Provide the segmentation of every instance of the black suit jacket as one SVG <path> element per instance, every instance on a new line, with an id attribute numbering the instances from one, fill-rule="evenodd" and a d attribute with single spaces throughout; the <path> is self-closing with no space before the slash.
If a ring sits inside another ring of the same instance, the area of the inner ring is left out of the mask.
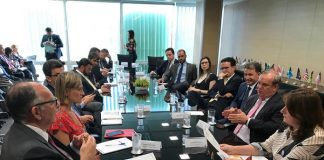
<path id="1" fill-rule="evenodd" d="M 96 94 L 95 99 L 95 101 L 102 102 L 103 99 L 102 98 L 100 94 L 97 89 L 96 87 L 96 90 L 95 90 L 84 77 L 75 70 L 73 70 L 76 74 L 80 75 L 83 87 L 83 92 L 84 90 L 85 95 L 89 95 L 94 93 Z M 91 81 L 91 79 L 91 78 L 88 78 L 94 85 L 96 84 L 92 82 L 94 81 Z"/>
<path id="2" fill-rule="evenodd" d="M 34 131 L 23 124 L 17 123 L 15 122 L 11 127 L 7 134 L 5 135 L 4 139 L 4 143 L 3 143 L 1 152 L 0 159 L 5 160 L 32 160 L 30 159 L 37 160 L 63 160 L 64 158 L 42 137 Z"/>
<path id="3" fill-rule="evenodd" d="M 284 103 L 280 94 L 276 93 L 266 102 L 266 103 L 256 116 L 255 118 L 251 119 L 250 120 L 248 126 L 250 130 L 250 142 L 262 142 L 266 140 L 268 138 L 280 127 L 282 123 L 283 117 L 282 113 L 280 112 L 283 107 L 284 107 Z M 255 104 L 259 97 L 256 93 L 256 95 L 250 96 L 247 101 L 245 106 L 241 106 L 241 110 L 246 114 L 248 114 L 248 113 Z"/>
<path id="4" fill-rule="evenodd" d="M 156 73 L 160 76 L 158 77 L 162 77 L 163 74 L 167 71 L 169 71 L 167 69 L 169 62 L 170 61 L 166 60 L 157 68 Z M 176 58 L 174 61 L 174 64 L 180 63 L 179 62 Z"/>
<path id="5" fill-rule="evenodd" d="M 214 101 L 211 103 L 209 103 L 210 106 L 214 106 L 221 107 L 222 109 L 230 105 L 231 101 L 233 100 L 237 93 L 239 86 L 242 82 L 242 78 L 236 74 L 234 74 L 232 78 L 228 80 L 228 81 L 225 86 L 224 83 L 224 79 L 219 79 L 217 80 L 215 85 L 208 91 L 208 96 L 211 98 L 215 97 L 218 91 L 221 96 L 222 96 L 226 94 L 226 93 L 230 93 L 234 96 L 232 97 L 226 98 L 228 97 L 222 98 L 218 98 L 218 101 Z"/>
<path id="6" fill-rule="evenodd" d="M 63 55 L 61 49 L 59 48 L 63 47 L 63 44 L 59 36 L 59 35 L 54 34 L 50 35 L 52 36 L 52 41 L 55 43 L 56 47 L 55 51 L 54 51 L 57 57 L 59 58 Z M 46 34 L 44 35 L 43 35 L 41 43 L 41 47 L 44 47 L 43 43 L 47 41 L 49 40 L 47 39 L 51 38 Z"/>
<path id="7" fill-rule="evenodd" d="M 244 82 L 240 84 L 238 91 L 234 99 L 231 103 L 230 106 L 233 107 L 239 108 L 244 105 L 245 105 L 246 101 L 248 97 L 245 97 L 245 92 L 248 88 L 248 86 L 246 82 Z M 256 84 L 252 91 L 250 96 L 255 95 L 253 94 L 257 94 L 257 90 L 256 89 L 257 87 Z"/>

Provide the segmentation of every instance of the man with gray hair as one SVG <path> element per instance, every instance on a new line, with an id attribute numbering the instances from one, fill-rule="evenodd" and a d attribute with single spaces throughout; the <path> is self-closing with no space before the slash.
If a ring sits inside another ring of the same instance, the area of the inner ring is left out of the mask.
<path id="1" fill-rule="evenodd" d="M 59 105 L 56 97 L 44 86 L 35 82 L 22 82 L 16 84 L 12 87 L 9 90 L 6 97 L 7 106 L 11 115 L 14 120 L 14 123 L 4 138 L 4 141 L 1 152 L 0 159 L 8 160 L 37 159 L 53 159 L 57 160 L 74 159 L 88 160 L 99 159 L 99 155 L 97 155 L 95 139 L 93 137 L 86 133 L 74 137 L 70 146 L 78 148 L 80 147 L 80 155 L 79 159 L 77 154 L 72 154 L 72 149 L 67 146 L 61 149 L 62 144 L 56 143 L 54 137 L 52 137 L 46 132 L 55 120 L 56 116 L 55 115 L 60 105 Z"/>
<path id="2" fill-rule="evenodd" d="M 253 142 L 260 142 L 264 141 L 271 135 L 281 126 L 283 117 L 280 111 L 284 107 L 284 103 L 281 96 L 278 92 L 280 80 L 280 78 L 275 72 L 268 71 L 261 73 L 257 86 L 257 94 L 252 96 L 247 99 L 246 104 L 239 109 L 227 111 L 227 113 L 222 115 L 227 118 L 233 123 L 238 123 L 233 133 L 223 139 L 223 143 L 229 143 L 235 145 L 247 144 Z"/>

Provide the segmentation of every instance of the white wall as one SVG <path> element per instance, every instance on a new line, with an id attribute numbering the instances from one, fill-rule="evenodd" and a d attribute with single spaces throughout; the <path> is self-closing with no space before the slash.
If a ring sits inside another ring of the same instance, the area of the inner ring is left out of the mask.
<path id="1" fill-rule="evenodd" d="M 319 71 L 324 73 L 324 0 L 247 0 L 235 4 L 224 6 L 223 29 L 221 39 L 220 59 L 227 56 L 235 56 L 249 58 L 263 62 L 279 64 L 287 70 L 291 65 L 295 78 L 297 67 L 300 67 L 303 74 L 306 67 L 310 71 L 314 71 L 314 80 Z"/>

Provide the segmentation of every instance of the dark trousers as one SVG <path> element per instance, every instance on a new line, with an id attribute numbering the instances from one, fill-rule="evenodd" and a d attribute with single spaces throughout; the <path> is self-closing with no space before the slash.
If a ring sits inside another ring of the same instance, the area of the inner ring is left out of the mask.
<path id="1" fill-rule="evenodd" d="M 56 54 L 57 53 L 50 53 L 46 52 L 45 54 L 46 60 L 47 61 L 51 59 L 59 59 Z"/>
<path id="2" fill-rule="evenodd" d="M 197 105 L 198 108 L 202 109 L 206 109 L 207 103 L 207 101 L 201 96 L 202 95 L 194 91 L 189 91 L 187 95 L 188 100 L 188 104 L 191 106 L 193 106 Z"/>

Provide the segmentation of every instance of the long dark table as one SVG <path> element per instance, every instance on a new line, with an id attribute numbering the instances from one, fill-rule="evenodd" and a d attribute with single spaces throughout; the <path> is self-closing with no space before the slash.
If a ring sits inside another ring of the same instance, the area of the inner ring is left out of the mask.
<path id="1" fill-rule="evenodd" d="M 182 129 L 182 120 L 172 120 L 170 112 L 152 112 L 147 115 L 144 119 L 138 119 L 134 113 L 128 113 L 122 114 L 124 119 L 122 125 L 107 126 L 103 126 L 103 135 L 106 129 L 133 129 L 137 132 L 142 134 L 142 140 L 162 141 L 162 148 L 160 152 L 154 152 L 157 159 L 164 160 L 175 160 L 180 159 L 179 154 L 186 153 L 190 155 L 190 159 L 201 160 L 209 160 L 210 158 L 207 150 L 212 147 L 208 147 L 208 149 L 196 148 L 185 148 L 182 144 L 182 137 L 185 135 L 189 135 L 189 137 L 202 137 L 202 133 L 196 128 L 196 124 L 199 119 L 205 119 L 205 117 L 191 116 L 191 129 Z M 131 153 L 131 148 L 107 154 L 102 156 L 103 159 L 115 160 L 120 159 L 125 159 L 133 157 Z M 215 138 L 219 140 L 227 134 L 227 129 L 217 129 L 212 128 Z M 171 136 L 178 136 L 178 141 L 172 141 L 168 138 Z M 162 127 L 161 123 L 168 123 L 171 125 L 167 127 Z M 107 141 L 107 139 L 103 139 L 103 141 Z M 142 154 L 149 153 L 150 152 L 145 152 Z M 200 153 L 193 153 L 198 152 Z"/>

